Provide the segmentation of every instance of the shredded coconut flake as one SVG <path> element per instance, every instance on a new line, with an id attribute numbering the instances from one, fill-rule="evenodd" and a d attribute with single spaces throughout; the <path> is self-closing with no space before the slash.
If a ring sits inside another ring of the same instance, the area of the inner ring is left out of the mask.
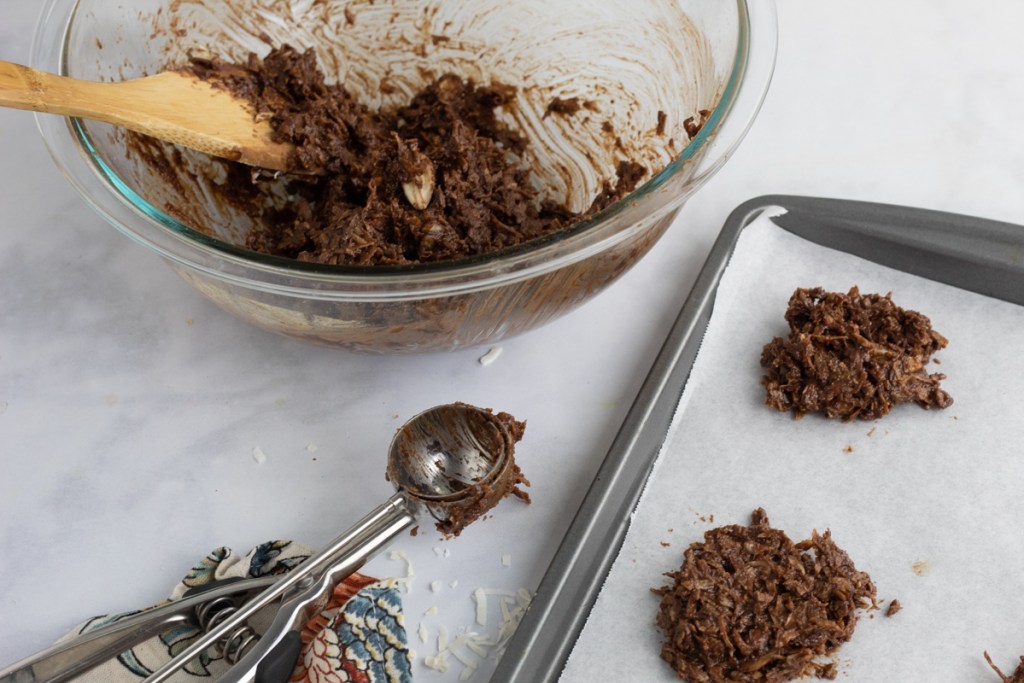
<path id="1" fill-rule="evenodd" d="M 306 450 L 310 452 L 315 452 L 318 450 L 318 446 L 314 443 L 310 443 L 306 445 Z"/>
<path id="2" fill-rule="evenodd" d="M 489 349 L 487 353 L 486 353 L 477 360 L 483 366 L 488 366 L 498 359 L 503 350 L 501 346 L 496 346 Z"/>
<path id="3" fill-rule="evenodd" d="M 405 577 L 394 579 L 406 594 L 411 594 L 412 584 L 415 577 L 412 561 L 403 551 L 397 550 L 392 550 L 389 555 L 389 559 L 396 561 L 401 560 L 405 562 L 407 570 Z"/>
<path id="4" fill-rule="evenodd" d="M 500 600 L 500 607 L 502 615 L 502 621 L 508 621 L 511 617 L 511 612 L 510 608 L 513 603 L 514 605 L 514 599 L 506 597 Z"/>
<path id="5" fill-rule="evenodd" d="M 484 589 L 478 588 L 473 592 L 473 598 L 476 603 L 476 623 L 482 626 L 485 626 L 487 622 L 487 595 Z"/>
<path id="6" fill-rule="evenodd" d="M 465 641 L 465 645 L 480 658 L 486 658 L 489 653 L 485 645 L 481 642 L 483 639 L 479 637 L 474 638 L 470 638 Z"/>
<path id="7" fill-rule="evenodd" d="M 528 607 L 532 598 L 531 593 L 523 588 L 513 591 L 502 589 L 477 588 L 472 594 L 476 607 L 476 623 L 483 627 L 482 634 L 461 626 L 458 634 L 450 638 L 444 627 L 439 625 L 436 654 L 426 657 L 423 664 L 429 668 L 444 672 L 448 671 L 453 659 L 463 666 L 458 679 L 465 682 L 473 677 L 482 661 L 500 656 L 506 648 Z M 492 620 L 488 625 L 488 603 L 492 600 L 496 601 L 501 613 L 501 620 Z M 458 581 L 452 581 L 453 588 Z"/>
<path id="8" fill-rule="evenodd" d="M 267 461 L 267 457 L 263 450 L 259 446 L 255 446 L 252 450 L 252 456 L 254 461 L 258 464 L 262 464 Z"/>
<path id="9" fill-rule="evenodd" d="M 440 580 L 435 580 L 430 583 L 430 588 L 432 592 L 436 593 L 440 590 L 442 583 Z"/>
<path id="10" fill-rule="evenodd" d="M 418 637 L 422 643 L 426 643 L 428 638 L 428 633 L 425 624 L 421 622 L 418 628 Z"/>
<path id="11" fill-rule="evenodd" d="M 439 609 L 435 606 L 430 606 L 424 613 L 425 616 L 432 616 L 437 614 Z"/>
<path id="12" fill-rule="evenodd" d="M 473 667 L 475 670 L 476 663 L 472 657 L 459 649 L 455 649 L 450 651 L 454 657 L 466 667 Z M 472 636 L 478 637 L 478 634 L 473 633 L 462 636 L 458 639 L 458 644 L 464 644 L 468 646 Z"/>
<path id="13" fill-rule="evenodd" d="M 446 655 L 440 654 L 437 656 L 428 656 L 424 658 L 424 665 L 433 670 L 443 673 L 447 672 L 449 667 Z"/>
<path id="14" fill-rule="evenodd" d="M 511 554 L 503 554 L 501 558 L 501 562 L 503 566 L 507 567 L 511 567 Z"/>

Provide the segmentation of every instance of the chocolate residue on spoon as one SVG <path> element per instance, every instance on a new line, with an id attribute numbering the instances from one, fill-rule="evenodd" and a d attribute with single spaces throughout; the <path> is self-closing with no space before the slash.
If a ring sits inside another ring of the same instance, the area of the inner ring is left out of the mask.
<path id="1" fill-rule="evenodd" d="M 502 500 L 511 495 L 528 504 L 532 502 L 529 494 L 521 486 L 530 487 L 530 482 L 525 477 L 514 459 L 514 447 L 511 447 L 508 456 L 511 462 L 509 476 L 498 480 L 494 487 L 489 483 L 481 483 L 470 487 L 466 492 L 466 500 L 457 505 L 449 504 L 443 507 L 428 505 L 431 509 L 446 513 L 435 525 L 438 531 L 447 539 L 457 537 L 470 524 L 484 516 Z M 518 421 L 508 413 L 500 412 L 494 416 L 507 428 L 514 444 L 521 440 L 525 429 L 525 421 Z"/>
<path id="2" fill-rule="evenodd" d="M 515 461 L 515 444 L 522 439 L 526 424 L 503 412 L 498 413 L 463 403 L 454 403 L 434 407 L 412 418 L 397 431 L 390 448 L 386 476 L 409 501 L 434 517 L 438 531 L 446 538 L 456 537 L 471 523 L 485 516 L 502 500 L 510 495 L 530 504 L 530 496 L 522 487 L 531 485 Z"/>

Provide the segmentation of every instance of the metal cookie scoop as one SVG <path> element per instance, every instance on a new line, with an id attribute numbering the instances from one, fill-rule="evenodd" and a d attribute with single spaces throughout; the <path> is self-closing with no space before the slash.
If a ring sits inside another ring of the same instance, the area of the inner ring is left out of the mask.
<path id="1" fill-rule="evenodd" d="M 166 681 L 183 666 L 211 646 L 220 643 L 225 650 L 233 647 L 224 639 L 247 629 L 246 622 L 261 609 L 282 598 L 277 614 L 266 632 L 247 651 L 235 644 L 236 663 L 218 680 L 226 682 L 282 683 L 288 679 L 301 649 L 299 630 L 325 605 L 334 586 L 383 549 L 398 535 L 416 524 L 424 509 L 439 522 L 439 530 L 450 521 L 463 526 L 498 502 L 509 486 L 515 439 L 504 423 L 488 411 L 463 403 L 436 406 L 415 416 L 398 430 L 389 449 L 387 475 L 398 492 L 314 555 L 238 607 L 227 611 L 187 648 L 145 680 L 149 683 Z M 202 595 L 194 595 L 132 618 L 131 628 L 113 633 L 110 628 L 101 629 L 46 650 L 0 672 L 0 682 L 64 681 L 76 676 L 159 632 L 165 627 L 188 619 L 188 612 L 201 605 Z M 238 582 L 238 592 L 265 587 L 269 577 Z M 209 594 L 231 594 L 232 586 L 219 586 Z"/>
<path id="2" fill-rule="evenodd" d="M 220 679 L 226 682 L 280 683 L 287 680 L 301 649 L 299 630 L 325 603 L 332 587 L 384 548 L 398 535 L 415 524 L 424 505 L 434 517 L 456 515 L 477 488 L 499 485 L 501 478 L 509 475 L 513 440 L 504 424 L 488 411 L 464 404 L 449 404 L 431 408 L 410 419 L 396 434 L 389 449 L 388 475 L 398 492 L 359 522 L 203 636 L 147 679 L 146 683 L 159 683 L 280 596 L 287 596 L 277 616 L 257 645 Z"/>
<path id="3" fill-rule="evenodd" d="M 427 510 L 437 521 L 437 529 L 448 536 L 456 535 L 467 525 L 494 506 L 513 486 L 513 456 L 515 438 L 504 422 L 488 411 L 458 403 L 433 408 L 414 417 L 399 430 L 392 442 L 388 462 L 388 477 L 398 490 Z"/>

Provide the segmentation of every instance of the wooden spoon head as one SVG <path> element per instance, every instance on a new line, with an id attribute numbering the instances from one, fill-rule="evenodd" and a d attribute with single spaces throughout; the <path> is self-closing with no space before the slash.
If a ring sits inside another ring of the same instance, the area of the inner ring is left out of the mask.
<path id="1" fill-rule="evenodd" d="M 154 76 L 123 83 L 124 89 L 131 89 L 133 97 L 147 97 L 151 115 L 144 118 L 135 114 L 136 121 L 124 124 L 133 130 L 212 155 L 271 170 L 296 171 L 295 150 L 293 145 L 272 140 L 273 129 L 268 121 L 256 119 L 254 109 L 249 103 L 190 74 L 179 72 L 165 72 Z"/>
<path id="2" fill-rule="evenodd" d="M 113 83 L 87 81 L 53 75 L 24 66 L 0 60 L 0 106 L 4 106 L 102 121 L 217 156 L 268 169 L 280 171 L 296 171 L 295 149 L 291 144 L 273 141 L 271 125 L 265 120 L 257 120 L 252 104 L 185 72 L 164 72 L 154 76 Z"/>

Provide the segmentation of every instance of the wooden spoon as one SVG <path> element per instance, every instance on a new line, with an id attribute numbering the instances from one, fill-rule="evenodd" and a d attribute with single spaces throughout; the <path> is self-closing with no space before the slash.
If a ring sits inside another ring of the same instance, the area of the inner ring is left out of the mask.
<path id="1" fill-rule="evenodd" d="M 105 83 L 79 80 L 55 75 L 0 60 L 0 106 L 71 116 L 106 122 L 216 156 L 267 169 L 285 171 L 294 170 L 294 146 L 271 140 L 272 129 L 267 121 L 256 121 L 250 104 L 191 75 L 175 72 L 165 72 L 152 76 L 120 82 Z"/>

